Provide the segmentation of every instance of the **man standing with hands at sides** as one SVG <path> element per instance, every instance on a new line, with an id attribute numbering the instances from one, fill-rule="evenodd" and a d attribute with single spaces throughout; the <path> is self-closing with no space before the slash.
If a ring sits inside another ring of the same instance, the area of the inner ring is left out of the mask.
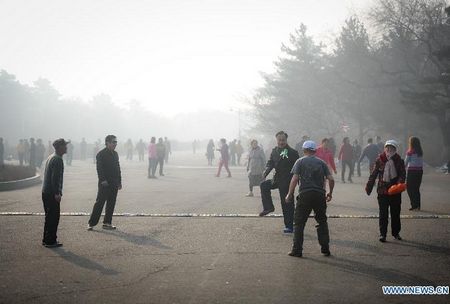
<path id="1" fill-rule="evenodd" d="M 97 225 L 106 200 L 105 214 L 102 229 L 113 230 L 117 228 L 112 225 L 112 218 L 116 202 L 118 191 L 122 189 L 121 177 L 121 173 L 118 154 L 115 150 L 117 143 L 117 138 L 113 135 L 108 135 L 105 139 L 105 145 L 107 146 L 96 155 L 96 164 L 98 176 L 98 194 L 89 221 L 88 231 L 91 231 Z"/>
<path id="2" fill-rule="evenodd" d="M 62 196 L 64 165 L 62 157 L 67 151 L 67 146 L 68 142 L 61 138 L 54 141 L 53 146 L 55 150 L 55 153 L 50 155 L 47 160 L 45 166 L 42 193 L 42 198 L 45 214 L 45 221 L 42 245 L 48 248 L 53 248 L 60 247 L 63 245 L 57 241 L 57 231 L 60 215 L 60 204 Z"/>
<path id="3" fill-rule="evenodd" d="M 293 176 L 291 180 L 288 193 L 286 197 L 286 202 L 293 202 L 295 188 L 299 183 L 299 194 L 295 211 L 295 221 L 293 247 L 289 255 L 296 257 L 302 257 L 304 230 L 307 220 L 312 210 L 314 210 L 315 218 L 317 222 L 317 234 L 319 243 L 321 247 L 321 253 L 326 256 L 330 256 L 329 243 L 329 233 L 326 214 L 327 202 L 331 202 L 334 185 L 334 180 L 326 163 L 315 156 L 316 150 L 316 143 L 313 141 L 306 141 L 302 147 L 305 156 L 297 160 L 292 170 Z M 325 184 L 325 179 L 328 179 L 329 187 L 329 192 L 325 195 L 326 191 Z"/>
<path id="4" fill-rule="evenodd" d="M 274 207 L 271 195 L 271 190 L 278 188 L 280 197 L 284 220 L 285 227 L 283 231 L 285 233 L 293 233 L 294 207 L 293 202 L 285 203 L 285 198 L 288 192 L 290 182 L 292 177 L 291 170 L 294 164 L 299 157 L 298 152 L 287 144 L 288 135 L 284 131 L 280 131 L 275 135 L 277 140 L 277 147 L 274 148 L 271 153 L 270 158 L 267 162 L 265 170 L 263 174 L 263 181 L 260 185 L 263 208 L 263 210 L 258 216 L 264 216 L 274 211 Z M 264 180 L 273 169 L 275 169 L 275 173 L 273 179 L 269 180 Z"/>

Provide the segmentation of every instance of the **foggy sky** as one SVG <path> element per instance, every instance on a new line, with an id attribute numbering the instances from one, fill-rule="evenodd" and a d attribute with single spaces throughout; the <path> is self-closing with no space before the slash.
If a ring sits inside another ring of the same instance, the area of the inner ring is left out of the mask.
<path id="1" fill-rule="evenodd" d="M 343 20 L 351 14 L 363 11 L 371 1 L 303 0 L 224 0 L 202 1 L 198 0 L 132 1 L 100 1 L 90 0 L 68 1 L 64 0 L 48 1 L 0 0 L 0 68 L 16 75 L 21 82 L 30 83 L 40 77 L 48 78 L 65 97 L 80 97 L 86 101 L 96 94 L 103 93 L 109 94 L 115 103 L 126 104 L 131 99 L 137 99 L 153 112 L 170 116 L 180 113 L 210 109 L 228 110 L 239 105 L 240 97 L 251 95 L 252 91 L 261 84 L 260 71 L 270 72 L 273 68 L 273 63 L 280 54 L 280 44 L 288 40 L 288 35 L 302 22 L 308 26 L 310 33 L 327 42 L 338 32 Z"/>

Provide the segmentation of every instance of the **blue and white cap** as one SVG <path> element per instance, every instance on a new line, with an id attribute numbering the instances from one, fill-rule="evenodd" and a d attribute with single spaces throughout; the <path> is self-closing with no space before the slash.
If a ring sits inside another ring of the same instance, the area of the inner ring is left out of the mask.
<path id="1" fill-rule="evenodd" d="M 317 146 L 315 142 L 311 140 L 308 140 L 303 143 L 302 149 L 316 151 L 317 147 Z"/>

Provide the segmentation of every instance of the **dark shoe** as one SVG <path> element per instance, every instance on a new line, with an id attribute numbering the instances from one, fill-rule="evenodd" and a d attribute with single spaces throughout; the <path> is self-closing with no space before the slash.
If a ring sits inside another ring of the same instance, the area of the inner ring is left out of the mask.
<path id="1" fill-rule="evenodd" d="M 345 180 L 342 180 L 342 183 L 345 183 Z"/>
<path id="2" fill-rule="evenodd" d="M 297 251 L 293 250 L 289 252 L 288 255 L 293 257 L 297 257 L 301 258 L 302 256 L 302 252 Z"/>
<path id="3" fill-rule="evenodd" d="M 270 209 L 272 210 L 264 210 L 258 214 L 260 215 L 258 216 L 262 217 L 274 211 L 274 209 Z"/>
<path id="4" fill-rule="evenodd" d="M 348 179 L 348 182 L 353 183 L 352 179 Z"/>
<path id="5" fill-rule="evenodd" d="M 411 207 L 413 208 L 409 208 L 410 211 L 415 211 L 419 208 Z"/>
<path id="6" fill-rule="evenodd" d="M 283 233 L 293 233 L 293 228 L 286 227 L 283 229 Z"/>
<path id="7" fill-rule="evenodd" d="M 108 230 L 116 230 L 116 226 L 114 226 L 110 224 L 103 224 L 102 227 L 103 229 Z"/>
<path id="8" fill-rule="evenodd" d="M 161 176 L 165 176 L 162 172 L 160 175 Z"/>
<path id="9" fill-rule="evenodd" d="M 401 236 L 397 234 L 398 235 L 394 235 L 394 238 L 400 241 L 402 240 L 402 237 Z"/>
<path id="10" fill-rule="evenodd" d="M 94 227 L 95 226 L 88 225 L 87 229 L 88 231 L 92 231 Z"/>
<path id="11" fill-rule="evenodd" d="M 379 239 L 380 242 L 385 243 L 386 241 L 386 236 L 380 236 Z"/>
<path id="12" fill-rule="evenodd" d="M 321 248 L 321 253 L 325 256 L 330 256 L 331 254 L 330 250 L 328 249 L 330 248 Z"/>
<path id="13" fill-rule="evenodd" d="M 49 244 L 44 243 L 44 246 L 48 248 L 53 248 L 62 247 L 63 245 L 62 243 L 56 242 L 55 243 Z"/>

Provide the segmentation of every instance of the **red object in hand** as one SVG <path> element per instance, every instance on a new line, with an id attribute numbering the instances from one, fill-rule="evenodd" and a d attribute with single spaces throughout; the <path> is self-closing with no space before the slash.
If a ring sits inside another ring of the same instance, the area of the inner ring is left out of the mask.
<path id="1" fill-rule="evenodd" d="M 399 183 L 397 184 L 392 186 L 388 189 L 388 193 L 389 195 L 393 195 L 398 194 L 406 190 L 406 184 L 404 183 Z"/>

